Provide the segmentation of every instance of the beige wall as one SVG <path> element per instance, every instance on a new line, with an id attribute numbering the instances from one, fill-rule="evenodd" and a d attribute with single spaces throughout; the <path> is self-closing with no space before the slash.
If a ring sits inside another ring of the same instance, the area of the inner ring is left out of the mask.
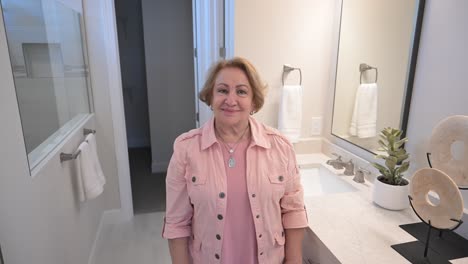
<path id="1" fill-rule="evenodd" d="M 255 1 L 237 0 L 235 4 L 234 39 L 234 55 L 245 57 L 251 61 L 256 66 L 264 80 L 269 85 L 269 90 L 264 107 L 255 117 L 273 127 L 277 127 L 278 112 L 283 64 L 289 64 L 302 69 L 303 77 L 303 116 L 301 138 L 310 137 L 311 117 L 323 117 L 323 98 L 328 88 L 328 78 L 331 65 L 330 59 L 332 32 L 334 16 L 335 1 L 304 0 L 290 1 L 272 0 L 259 0 Z M 299 83 L 298 71 L 290 73 L 286 83 Z"/>
<path id="2" fill-rule="evenodd" d="M 48 157 L 48 161 L 41 165 L 33 178 L 29 173 L 18 108 L 7 50 L 3 24 L 0 28 L 0 78 L 4 81 L 0 93 L 0 115 L 2 146 L 0 150 L 0 239 L 6 264 L 22 264 L 29 263 L 46 264 L 59 263 L 80 264 L 87 263 L 103 211 L 120 207 L 118 185 L 117 165 L 112 124 L 112 116 L 110 110 L 108 77 L 105 55 L 109 42 L 103 39 L 104 33 L 102 10 L 103 1 L 85 1 L 85 12 L 87 16 L 87 27 L 89 54 L 95 106 L 95 115 L 82 126 L 97 129 L 98 150 L 107 180 L 103 194 L 94 200 L 81 204 L 77 200 L 74 190 L 75 181 L 72 162 L 59 163 L 59 151 L 72 152 L 83 139 L 82 127 L 76 129 L 65 142 Z"/>
<path id="3" fill-rule="evenodd" d="M 349 131 L 356 93 L 360 82 L 359 63 L 365 63 L 378 68 L 378 98 L 377 131 L 385 127 L 399 127 L 407 74 L 409 53 L 413 28 L 413 19 L 416 5 L 414 1 L 403 0 L 387 1 L 363 0 L 359 1 L 344 1 L 343 5 L 338 62 L 333 123 L 333 133 L 338 135 L 347 136 Z M 363 73 L 363 83 L 375 82 L 375 69 Z"/>

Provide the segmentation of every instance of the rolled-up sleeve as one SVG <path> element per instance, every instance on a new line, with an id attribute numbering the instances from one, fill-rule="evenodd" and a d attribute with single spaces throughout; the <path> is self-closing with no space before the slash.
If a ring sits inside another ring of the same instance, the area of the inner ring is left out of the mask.
<path id="1" fill-rule="evenodd" d="M 286 229 L 307 227 L 308 225 L 307 215 L 304 203 L 304 194 L 300 179 L 300 173 L 298 168 L 294 151 L 293 151 L 292 146 L 289 151 L 288 160 L 288 171 L 289 175 L 288 180 L 285 187 L 285 193 L 283 197 L 280 202 L 282 216 L 282 220 L 283 226 Z"/>
<path id="2" fill-rule="evenodd" d="M 186 149 L 183 142 L 180 137 L 175 140 L 174 147 L 174 151 L 169 164 L 166 179 L 166 215 L 164 221 L 162 236 L 167 239 L 171 239 L 191 236 L 192 232 L 192 223 L 193 209 L 188 195 L 187 184 L 185 178 L 186 161 L 185 157 Z"/>

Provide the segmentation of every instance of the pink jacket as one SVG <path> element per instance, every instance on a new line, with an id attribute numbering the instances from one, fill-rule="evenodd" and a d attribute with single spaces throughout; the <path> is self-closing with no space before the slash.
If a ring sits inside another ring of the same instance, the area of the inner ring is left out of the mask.
<path id="1" fill-rule="evenodd" d="M 174 152 L 169 165 L 166 180 L 166 191 L 167 195 L 165 223 L 163 229 L 163 237 L 169 239 L 184 237 L 189 237 L 189 248 L 195 264 L 220 263 L 221 255 L 222 241 L 216 239 L 216 234 L 223 236 L 224 224 L 223 217 L 226 211 L 226 203 L 227 191 L 225 169 L 223 162 L 222 148 L 215 137 L 213 118 L 202 127 L 183 134 L 176 139 L 174 145 Z M 257 236 L 257 249 L 259 263 L 271 264 L 282 263 L 284 256 L 284 250 L 285 238 L 284 229 L 308 227 L 307 217 L 303 200 L 303 191 L 300 181 L 300 176 L 292 146 L 279 132 L 258 122 L 253 118 L 249 118 L 253 143 L 246 151 L 247 169 L 246 174 L 249 198 Z"/>

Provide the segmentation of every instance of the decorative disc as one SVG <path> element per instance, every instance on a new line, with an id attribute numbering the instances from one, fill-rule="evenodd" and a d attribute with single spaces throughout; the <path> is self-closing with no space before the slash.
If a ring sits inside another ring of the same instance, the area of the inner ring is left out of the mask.
<path id="1" fill-rule="evenodd" d="M 463 213 L 463 200 L 460 192 L 454 181 L 446 174 L 444 172 L 437 169 L 429 168 L 424 168 L 417 171 L 413 176 L 410 183 L 410 194 L 412 198 L 412 205 L 419 216 L 428 224 L 430 220 L 432 226 L 441 229 L 450 229 L 456 226 L 459 223 L 450 219 L 461 220 Z M 436 192 L 439 197 L 438 203 L 432 203 L 429 199 L 428 195 L 430 191 Z"/>
<path id="2" fill-rule="evenodd" d="M 456 115 L 447 118 L 440 122 L 434 129 L 430 138 L 429 151 L 431 154 L 431 162 L 434 168 L 436 168 L 444 172 L 455 181 L 458 186 L 468 186 L 468 116 Z M 458 141 L 463 144 L 463 156 L 457 158 L 452 155 L 452 144 Z"/>

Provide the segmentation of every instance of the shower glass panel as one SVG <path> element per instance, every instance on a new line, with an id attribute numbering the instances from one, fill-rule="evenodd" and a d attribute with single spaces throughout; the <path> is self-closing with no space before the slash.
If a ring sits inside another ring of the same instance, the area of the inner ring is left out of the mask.
<path id="1" fill-rule="evenodd" d="M 32 169 L 44 159 L 69 133 L 78 124 L 90 113 L 90 85 L 86 49 L 81 11 L 68 6 L 65 1 L 53 0 L 1 0 L 1 4 L 10 57 L 23 131 L 26 150 L 28 157 L 30 169 Z"/>

